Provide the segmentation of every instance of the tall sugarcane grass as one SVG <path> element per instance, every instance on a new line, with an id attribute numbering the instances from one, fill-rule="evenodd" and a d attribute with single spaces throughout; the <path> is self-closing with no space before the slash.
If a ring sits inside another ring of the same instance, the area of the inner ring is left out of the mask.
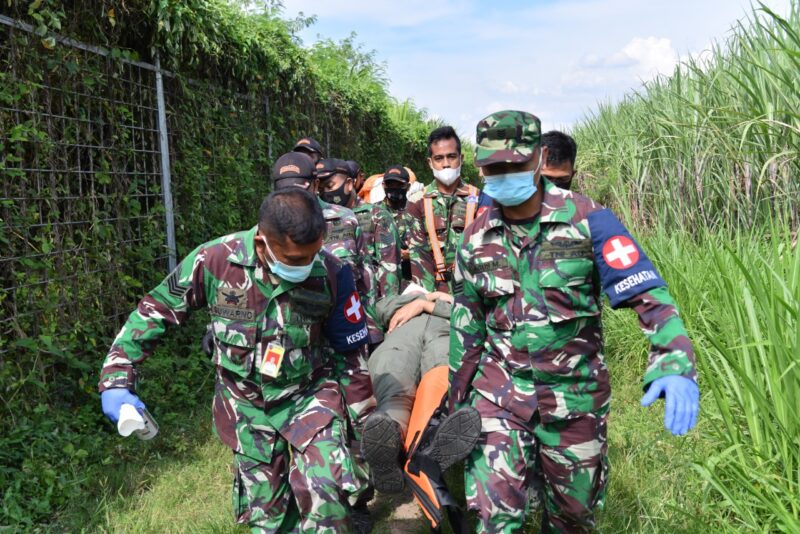
<path id="1" fill-rule="evenodd" d="M 792 247 L 788 239 L 771 239 L 767 245 L 739 238 L 724 249 L 713 251 L 711 266 L 715 272 L 707 299 L 708 313 L 698 319 L 711 349 L 701 359 L 705 387 L 713 396 L 719 412 L 715 416 L 719 452 L 697 465 L 697 472 L 723 497 L 722 506 L 731 508 L 739 522 L 752 529 L 767 531 L 800 532 L 800 323 L 800 248 Z"/>
<path id="2" fill-rule="evenodd" d="M 702 231 L 692 240 L 684 233 L 669 231 L 661 227 L 642 241 L 646 249 L 666 279 L 695 345 L 703 403 L 700 423 L 684 453 L 695 474 L 685 470 L 677 481 L 679 496 L 673 504 L 675 511 L 694 514 L 698 523 L 690 528 L 711 531 L 751 531 L 800 533 L 800 320 L 800 252 L 788 229 L 774 224 L 768 232 L 748 230 L 723 239 L 718 232 Z M 634 330 L 620 326 L 613 316 L 607 325 L 608 338 Z"/>
<path id="3" fill-rule="evenodd" d="M 683 62 L 670 77 L 661 77 L 645 84 L 644 88 L 615 105 L 603 105 L 576 128 L 574 133 L 579 145 L 579 166 L 587 172 L 580 186 L 624 214 L 630 221 L 649 227 L 659 224 L 695 232 L 702 229 L 759 227 L 777 220 L 797 228 L 800 191 L 800 90 L 800 3 L 794 0 L 785 19 L 762 5 L 746 20 L 735 25 L 725 43 L 714 45 L 711 51 Z"/>
<path id="4" fill-rule="evenodd" d="M 658 78 L 616 105 L 603 105 L 573 132 L 579 144 L 579 166 L 585 173 L 578 187 L 620 212 L 640 233 L 648 229 L 650 250 L 670 283 L 697 346 L 701 390 L 714 401 L 704 403 L 702 446 L 694 451 L 694 471 L 705 485 L 702 516 L 718 530 L 740 530 L 800 532 L 800 253 L 797 243 L 800 202 L 800 2 L 793 0 L 785 19 L 760 3 L 748 19 L 735 25 L 726 41 L 699 58 L 688 59 L 669 77 Z"/>

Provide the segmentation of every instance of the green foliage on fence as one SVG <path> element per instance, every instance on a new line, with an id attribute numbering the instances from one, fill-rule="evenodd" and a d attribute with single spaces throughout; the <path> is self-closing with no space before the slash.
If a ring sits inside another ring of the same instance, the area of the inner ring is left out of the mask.
<path id="1" fill-rule="evenodd" d="M 277 7 L 256 13 L 222 0 L 149 1 L 145 0 L 72 2 L 57 0 L 0 3 L 0 13 L 33 26 L 35 33 L 0 26 L 0 421 L 0 526 L 58 525 L 65 507 L 90 502 L 99 485 L 116 483 L 110 474 L 119 463 L 182 450 L 180 417 L 209 404 L 212 367 L 199 355 L 197 337 L 206 319 L 199 314 L 183 332 L 173 333 L 155 356 L 145 364 L 142 397 L 171 437 L 153 445 L 122 441 L 101 415 L 96 387 L 98 367 L 114 333 L 140 296 L 166 274 L 166 252 L 153 72 L 122 61 L 159 62 L 173 74 L 164 76 L 167 107 L 178 257 L 207 239 L 253 225 L 260 199 L 268 192 L 270 164 L 302 135 L 314 135 L 330 155 L 359 161 L 369 174 L 400 162 L 419 172 L 425 167 L 425 138 L 435 123 L 410 103 L 398 103 L 389 96 L 383 67 L 352 38 L 304 48 L 294 34 L 311 19 L 283 20 Z M 65 45 L 57 37 L 64 36 L 110 50 L 108 57 Z"/>

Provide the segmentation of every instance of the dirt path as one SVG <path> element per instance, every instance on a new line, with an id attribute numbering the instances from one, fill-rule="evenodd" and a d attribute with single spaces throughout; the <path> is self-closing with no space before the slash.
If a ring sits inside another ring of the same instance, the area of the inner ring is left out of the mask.
<path id="1" fill-rule="evenodd" d="M 420 534 L 429 532 L 428 524 L 408 489 L 403 494 L 378 494 L 369 505 L 374 522 L 373 534 Z"/>

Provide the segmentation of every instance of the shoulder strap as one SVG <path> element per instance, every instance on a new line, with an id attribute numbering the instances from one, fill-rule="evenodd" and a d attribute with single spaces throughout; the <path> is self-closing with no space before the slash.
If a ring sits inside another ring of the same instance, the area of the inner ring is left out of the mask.
<path id="1" fill-rule="evenodd" d="M 425 224 L 432 252 L 435 265 L 436 273 L 435 273 L 437 281 L 444 281 L 446 269 L 444 255 L 443 257 L 441 244 L 438 239 L 435 226 L 435 220 L 433 210 L 433 199 L 429 197 L 423 197 L 425 220 Z"/>
<path id="2" fill-rule="evenodd" d="M 468 187 L 468 191 L 467 206 L 465 222 L 465 228 L 469 226 L 473 222 L 475 214 L 477 209 L 478 199 L 478 195 L 479 195 L 477 187 L 470 185 Z"/>

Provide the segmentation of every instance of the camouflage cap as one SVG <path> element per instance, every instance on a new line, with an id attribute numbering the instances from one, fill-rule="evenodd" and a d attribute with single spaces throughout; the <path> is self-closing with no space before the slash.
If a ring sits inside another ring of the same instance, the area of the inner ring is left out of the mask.
<path id="1" fill-rule="evenodd" d="M 521 163 L 528 161 L 533 157 L 533 149 L 540 144 L 541 132 L 540 120 L 532 114 L 526 112 L 511 110 L 503 110 L 492 114 L 483 119 L 478 123 L 476 133 L 475 164 L 480 167 L 500 162 Z"/>

